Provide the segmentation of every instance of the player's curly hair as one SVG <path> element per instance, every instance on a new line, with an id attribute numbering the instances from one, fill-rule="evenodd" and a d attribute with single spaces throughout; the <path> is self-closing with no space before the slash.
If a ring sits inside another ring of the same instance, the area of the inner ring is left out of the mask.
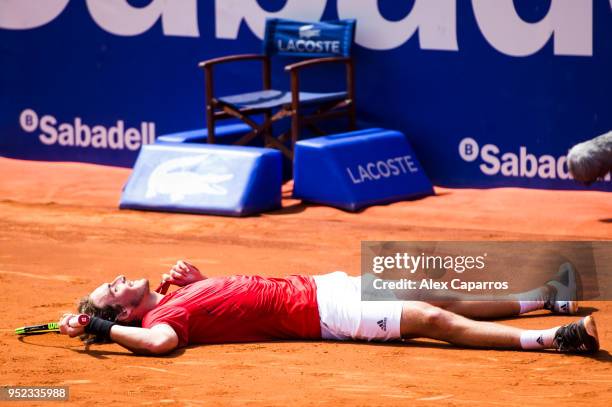
<path id="1" fill-rule="evenodd" d="M 121 307 L 109 305 L 101 308 L 94 305 L 89 295 L 81 298 L 77 307 L 79 314 L 86 314 L 92 317 L 98 317 L 113 322 L 117 323 L 117 318 L 121 311 Z M 93 334 L 85 333 L 79 337 L 85 344 L 100 343 L 108 342 L 108 340 Z"/>

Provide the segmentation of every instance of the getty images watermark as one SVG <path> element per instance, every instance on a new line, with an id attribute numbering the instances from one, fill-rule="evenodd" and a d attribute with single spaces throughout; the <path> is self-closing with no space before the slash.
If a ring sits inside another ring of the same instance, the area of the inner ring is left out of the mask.
<path id="1" fill-rule="evenodd" d="M 487 301 L 504 300 L 507 296 L 535 289 L 550 281 L 563 277 L 560 271 L 570 268 L 575 272 L 578 283 L 578 300 L 608 300 L 612 297 L 612 274 L 612 242 L 380 242 L 368 241 L 362 243 L 361 263 L 362 279 L 362 300 L 397 300 L 452 301 L 477 300 Z"/>

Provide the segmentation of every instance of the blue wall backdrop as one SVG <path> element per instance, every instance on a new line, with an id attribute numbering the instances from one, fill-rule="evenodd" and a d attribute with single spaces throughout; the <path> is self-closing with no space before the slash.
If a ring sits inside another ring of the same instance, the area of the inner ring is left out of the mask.
<path id="1" fill-rule="evenodd" d="M 27 159 L 80 161 L 131 167 L 141 145 L 162 134 L 204 127 L 203 76 L 197 67 L 197 61 L 228 54 L 260 51 L 265 17 L 272 16 L 302 20 L 357 18 L 357 31 L 355 48 L 358 115 L 362 121 L 406 133 L 426 171 L 436 185 L 459 187 L 517 186 L 556 189 L 581 189 L 568 175 L 564 156 L 573 144 L 612 130 L 612 0 L 309 0 L 170 0 L 0 0 L 0 155 Z M 215 87 L 219 95 L 253 90 L 260 78 L 257 63 L 224 68 Z M 311 88 L 333 87 L 339 78 L 334 75 L 314 75 L 305 82 Z M 280 60 L 275 67 L 277 85 L 282 86 L 287 79 Z M 589 188 L 612 191 L 610 176 Z"/>

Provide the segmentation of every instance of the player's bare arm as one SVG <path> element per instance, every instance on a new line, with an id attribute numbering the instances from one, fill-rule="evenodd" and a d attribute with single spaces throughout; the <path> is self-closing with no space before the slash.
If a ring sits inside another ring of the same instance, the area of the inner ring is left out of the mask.
<path id="1" fill-rule="evenodd" d="M 169 353 L 177 347 L 178 343 L 178 338 L 175 331 L 168 324 L 159 324 L 149 328 L 134 327 L 118 325 L 114 325 L 110 328 L 109 337 L 111 341 L 116 343 L 137 354 L 150 355 L 159 355 Z M 82 336 L 85 332 L 86 326 L 70 327 L 69 320 L 76 315 L 70 314 L 65 314 L 60 322 L 60 333 L 73 337 Z"/>

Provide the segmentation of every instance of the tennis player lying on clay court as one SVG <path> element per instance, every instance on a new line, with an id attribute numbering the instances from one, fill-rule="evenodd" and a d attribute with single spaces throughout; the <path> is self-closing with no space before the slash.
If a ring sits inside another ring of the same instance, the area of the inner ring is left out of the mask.
<path id="1" fill-rule="evenodd" d="M 555 349 L 562 352 L 592 353 L 600 349 L 594 319 L 589 316 L 567 325 L 541 330 L 527 330 L 468 318 L 487 319 L 521 314 L 539 309 L 548 309 L 555 313 L 572 314 L 578 309 L 575 301 L 556 301 L 555 298 L 575 298 L 567 290 L 576 290 L 572 266 L 560 270 L 556 279 L 535 290 L 510 297 L 508 301 L 490 302 L 459 301 L 435 303 L 408 301 L 361 301 L 361 277 L 351 277 L 339 272 L 316 276 L 291 276 L 283 278 L 268 278 L 256 276 L 204 277 L 196 267 L 180 260 L 162 279 L 181 288 L 167 295 L 151 291 L 147 279 L 130 280 L 120 275 L 110 283 L 102 284 L 81 301 L 78 312 L 92 315 L 91 322 L 85 327 L 70 328 L 68 321 L 74 315 L 66 313 L 60 322 L 61 333 L 91 341 L 113 341 L 138 354 L 164 354 L 178 348 L 193 344 L 245 342 L 294 339 L 299 340 L 338 340 L 385 341 L 423 337 L 439 340 L 462 346 L 507 349 Z"/>

